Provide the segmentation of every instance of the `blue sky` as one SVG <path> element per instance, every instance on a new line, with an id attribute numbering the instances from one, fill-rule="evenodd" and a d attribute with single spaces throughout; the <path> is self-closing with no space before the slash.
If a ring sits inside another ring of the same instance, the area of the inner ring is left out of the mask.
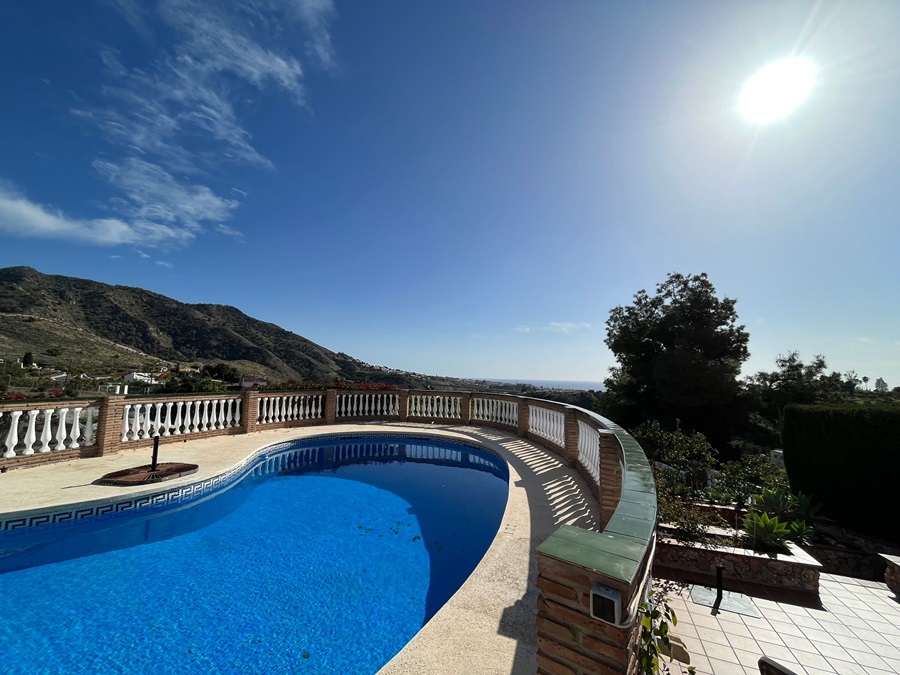
<path id="1" fill-rule="evenodd" d="M 185 301 L 229 304 L 367 362 L 432 374 L 483 377 L 601 380 L 614 360 L 603 344 L 608 311 L 673 272 L 709 274 L 720 293 L 734 298 L 752 339 L 746 372 L 773 368 L 776 355 L 797 349 L 806 360 L 821 352 L 831 367 L 900 385 L 900 241 L 896 214 L 900 213 L 900 4 L 885 2 L 574 2 L 332 3 L 327 0 L 256 0 L 241 2 L 94 0 L 0 2 L 0 266 L 29 265 L 41 271 L 142 287 Z M 735 110 L 742 84 L 765 63 L 794 54 L 813 60 L 819 73 L 811 96 L 791 117 L 765 126 L 750 125 Z"/>

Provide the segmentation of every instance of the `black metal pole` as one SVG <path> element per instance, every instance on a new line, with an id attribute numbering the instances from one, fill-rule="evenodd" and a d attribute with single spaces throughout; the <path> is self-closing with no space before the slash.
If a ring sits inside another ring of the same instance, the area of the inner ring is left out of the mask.
<path id="1" fill-rule="evenodd" d="M 153 450 L 151 466 L 151 471 L 156 471 L 157 467 L 158 454 L 159 444 L 159 435 L 155 435 L 153 441 Z"/>
<path id="2" fill-rule="evenodd" d="M 724 566 L 721 564 L 716 564 L 716 579 L 717 593 L 715 602 L 717 606 L 721 602 L 723 594 L 723 572 Z"/>

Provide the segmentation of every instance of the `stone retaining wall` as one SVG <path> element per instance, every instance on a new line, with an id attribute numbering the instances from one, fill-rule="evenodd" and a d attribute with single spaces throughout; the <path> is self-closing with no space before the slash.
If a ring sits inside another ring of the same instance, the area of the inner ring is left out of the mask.
<path id="1" fill-rule="evenodd" d="M 821 564 L 797 546 L 787 543 L 792 555 L 759 553 L 751 550 L 733 547 L 704 546 L 699 544 L 680 543 L 670 539 L 660 539 L 657 545 L 655 564 L 667 568 L 710 576 L 716 576 L 716 566 L 721 563 L 724 568 L 723 575 L 727 589 L 729 579 L 755 584 L 818 594 Z"/>

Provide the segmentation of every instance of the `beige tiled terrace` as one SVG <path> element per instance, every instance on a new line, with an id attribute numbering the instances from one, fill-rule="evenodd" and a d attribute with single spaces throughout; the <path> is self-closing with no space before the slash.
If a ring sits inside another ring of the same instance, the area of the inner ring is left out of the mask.
<path id="1" fill-rule="evenodd" d="M 760 656 L 767 656 L 800 675 L 881 675 L 887 673 L 900 673 L 900 603 L 884 583 L 825 574 L 820 575 L 820 606 L 808 606 L 813 603 L 781 597 L 776 599 L 755 597 L 752 601 L 761 616 L 757 618 L 729 611 L 714 613 L 712 608 L 693 603 L 688 585 L 659 583 L 668 588 L 670 603 L 679 618 L 675 634 L 681 637 L 690 654 L 697 673 L 705 675 L 741 675 L 759 673 L 757 665 Z M 679 662 L 673 662 L 672 672 L 679 672 Z"/>

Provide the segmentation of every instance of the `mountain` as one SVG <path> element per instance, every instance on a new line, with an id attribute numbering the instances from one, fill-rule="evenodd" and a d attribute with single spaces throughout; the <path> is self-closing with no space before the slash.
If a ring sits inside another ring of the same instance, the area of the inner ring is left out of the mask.
<path id="1" fill-rule="evenodd" d="M 411 387 L 433 386 L 443 380 L 367 364 L 342 353 L 336 353 L 272 323 L 259 321 L 228 305 L 188 304 L 146 290 L 57 275 L 46 275 L 28 267 L 0 268 L 0 357 L 9 363 L 31 351 L 36 363 L 69 370 L 114 370 L 155 368 L 176 364 L 229 363 L 246 375 L 264 375 L 272 379 L 326 382 L 337 380 L 389 382 Z"/>

